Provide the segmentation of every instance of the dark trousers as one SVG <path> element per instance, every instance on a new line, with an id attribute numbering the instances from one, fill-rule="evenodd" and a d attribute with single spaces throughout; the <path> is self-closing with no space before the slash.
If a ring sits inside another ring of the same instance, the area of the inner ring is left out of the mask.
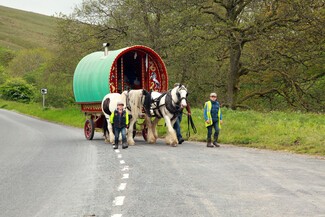
<path id="1" fill-rule="evenodd" d="M 115 144 L 118 145 L 119 135 L 121 132 L 122 136 L 122 144 L 126 143 L 126 129 L 125 127 L 119 128 L 115 127 L 114 130 L 115 140 Z"/>
<path id="2" fill-rule="evenodd" d="M 219 126 L 218 121 L 214 122 L 213 123 L 213 124 L 207 127 L 208 132 L 207 133 L 207 139 L 211 141 L 212 131 L 213 127 L 215 131 L 214 133 L 214 137 L 215 141 L 217 141 L 219 134 Z"/>
<path id="3" fill-rule="evenodd" d="M 176 132 L 177 138 L 179 142 L 181 138 L 182 139 L 180 124 L 182 120 L 182 113 L 178 115 L 176 119 L 176 121 L 173 126 L 173 127 Z"/>

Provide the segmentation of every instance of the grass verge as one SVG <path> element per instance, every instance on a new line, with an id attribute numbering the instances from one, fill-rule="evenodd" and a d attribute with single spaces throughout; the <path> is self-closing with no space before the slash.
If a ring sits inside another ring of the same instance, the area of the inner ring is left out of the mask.
<path id="1" fill-rule="evenodd" d="M 233 144 L 241 146 L 277 150 L 283 150 L 298 153 L 325 156 L 325 115 L 319 114 L 292 112 L 276 112 L 264 113 L 253 111 L 236 111 L 223 109 L 223 121 L 224 123 L 220 132 L 219 142 L 223 144 Z M 85 118 L 78 105 L 67 108 L 61 109 L 48 108 L 44 109 L 38 104 L 25 104 L 8 101 L 0 100 L 0 108 L 11 110 L 26 114 L 43 119 L 76 127 L 83 127 Z M 207 131 L 204 125 L 203 114 L 203 110 L 192 108 L 192 116 L 197 129 L 196 135 L 191 129 L 191 135 L 188 139 L 194 141 L 205 141 Z M 181 125 L 183 137 L 186 137 L 187 127 L 187 118 L 184 114 Z M 167 132 L 162 119 L 158 128 L 159 135 L 163 136 Z"/>

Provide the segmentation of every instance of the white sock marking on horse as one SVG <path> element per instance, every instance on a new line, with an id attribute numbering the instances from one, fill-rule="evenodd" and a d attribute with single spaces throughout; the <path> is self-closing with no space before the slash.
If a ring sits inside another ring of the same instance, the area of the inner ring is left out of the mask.
<path id="1" fill-rule="evenodd" d="M 125 164 L 125 161 L 124 160 L 120 160 L 120 164 Z"/>
<path id="2" fill-rule="evenodd" d="M 122 179 L 128 179 L 129 178 L 129 174 L 127 172 L 125 175 L 124 173 Z"/>
<path id="3" fill-rule="evenodd" d="M 125 166 L 120 170 L 123 171 L 129 171 L 129 166 Z"/>
<path id="4" fill-rule="evenodd" d="M 122 191 L 125 190 L 127 183 L 121 183 L 119 187 L 118 186 L 118 191 Z"/>
<path id="5" fill-rule="evenodd" d="M 120 154 L 117 155 L 118 158 L 122 158 L 122 155 Z"/>
<path id="6" fill-rule="evenodd" d="M 113 201 L 113 206 L 122 206 L 124 202 L 125 196 L 119 196 L 114 198 L 116 199 Z"/>
<path id="7" fill-rule="evenodd" d="M 115 214 L 110 217 L 122 217 L 122 214 Z"/>

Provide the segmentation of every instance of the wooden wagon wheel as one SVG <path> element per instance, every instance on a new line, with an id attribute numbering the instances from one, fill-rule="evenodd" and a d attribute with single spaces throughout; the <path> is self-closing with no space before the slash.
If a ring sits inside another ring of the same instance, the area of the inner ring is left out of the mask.
<path id="1" fill-rule="evenodd" d="M 87 119 L 84 126 L 84 134 L 87 140 L 91 140 L 93 139 L 95 127 L 94 126 L 94 121 L 91 119 Z"/>

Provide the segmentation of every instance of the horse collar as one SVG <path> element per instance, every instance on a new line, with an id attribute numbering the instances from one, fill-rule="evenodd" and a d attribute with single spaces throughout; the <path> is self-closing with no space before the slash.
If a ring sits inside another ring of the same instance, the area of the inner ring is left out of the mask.
<path id="1" fill-rule="evenodd" d="M 180 105 L 181 101 L 175 102 L 173 100 L 172 98 L 171 91 L 168 91 L 166 95 L 165 101 L 165 105 L 168 111 L 173 114 L 180 113 L 181 110 Z M 175 106 L 173 105 L 173 101 L 174 102 Z"/>

